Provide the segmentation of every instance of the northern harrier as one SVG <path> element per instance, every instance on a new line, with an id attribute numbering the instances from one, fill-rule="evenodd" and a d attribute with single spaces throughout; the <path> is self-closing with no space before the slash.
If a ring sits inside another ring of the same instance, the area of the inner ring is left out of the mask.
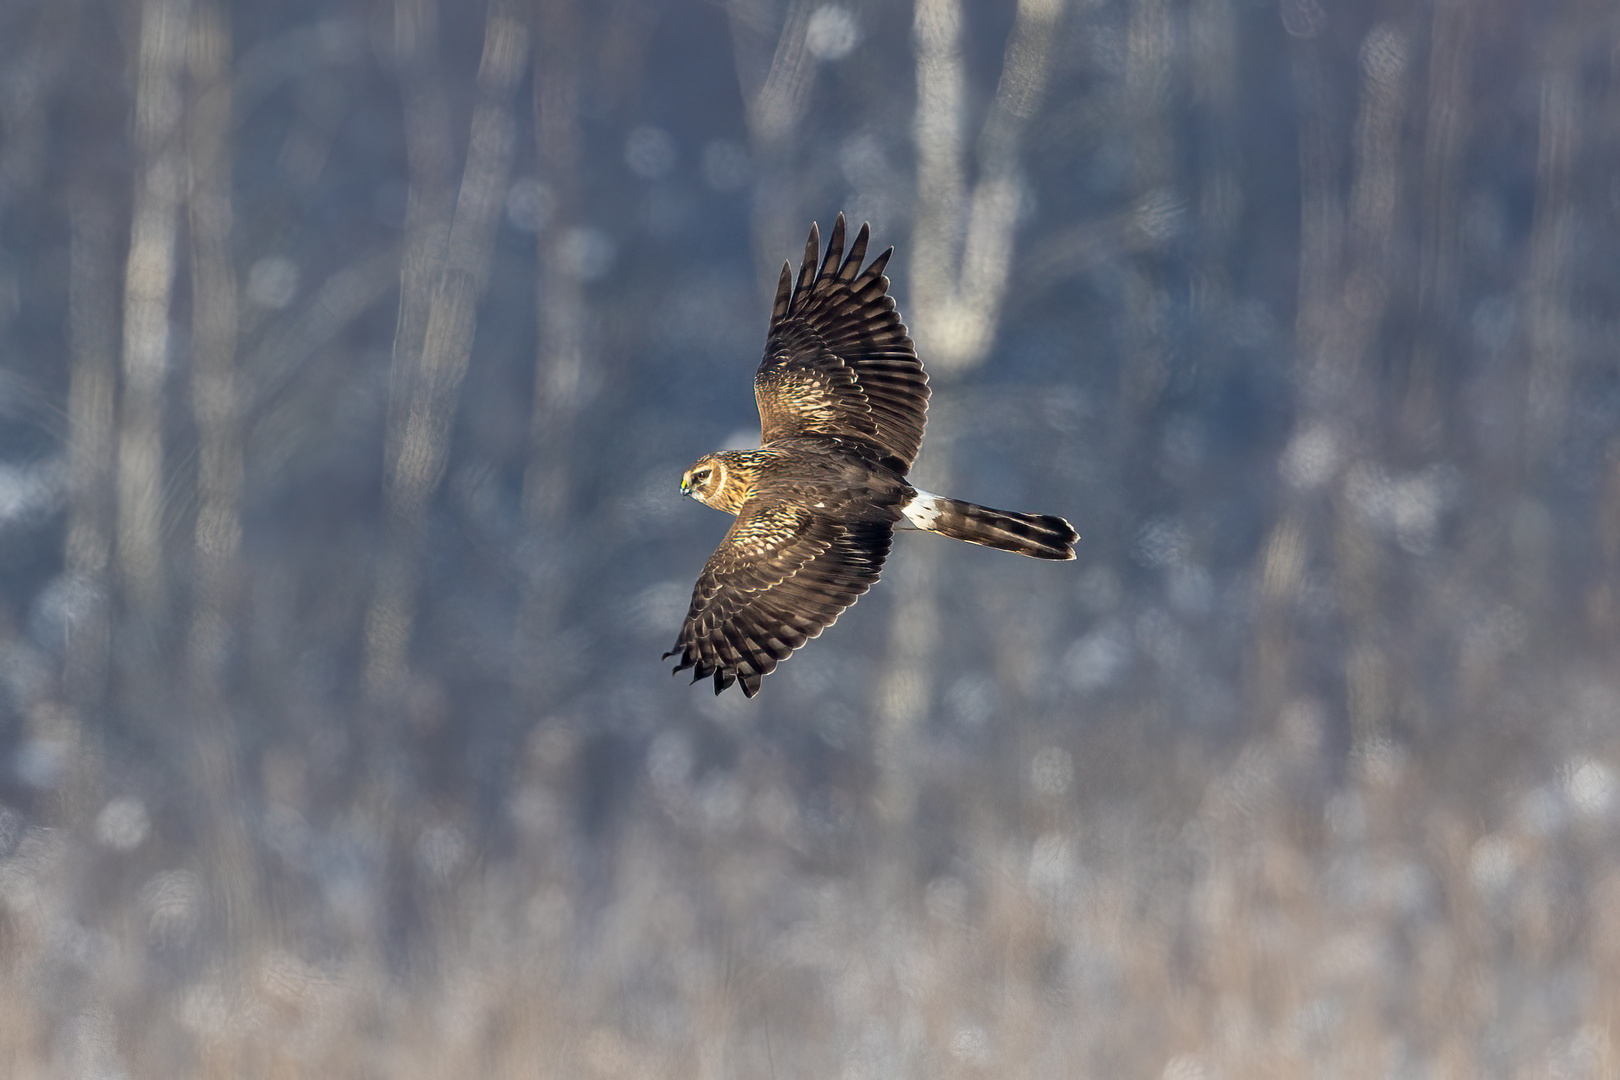
<path id="1" fill-rule="evenodd" d="M 675 648 L 664 657 L 680 654 L 676 672 L 694 668 L 694 682 L 712 674 L 716 695 L 736 681 L 750 698 L 779 663 L 828 626 L 877 580 L 895 528 L 914 528 L 1047 560 L 1072 560 L 1078 534 L 1062 517 L 1006 512 L 929 494 L 905 481 L 923 437 L 929 390 L 920 360 L 894 305 L 883 270 L 894 249 L 889 248 L 862 270 L 870 232 L 864 223 L 844 257 L 845 220 L 840 213 L 818 270 L 819 230 L 812 225 L 797 282 L 784 263 L 755 388 L 761 427 L 760 449 L 706 454 L 683 475 L 680 491 L 737 518 L 701 572 Z"/>

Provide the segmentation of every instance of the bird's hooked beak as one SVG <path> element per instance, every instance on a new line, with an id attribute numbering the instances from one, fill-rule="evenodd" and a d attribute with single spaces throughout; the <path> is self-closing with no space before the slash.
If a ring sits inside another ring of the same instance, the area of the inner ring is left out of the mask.
<path id="1" fill-rule="evenodd" d="M 686 474 L 682 479 L 680 486 L 680 494 L 687 497 L 691 496 L 693 489 L 690 474 Z"/>

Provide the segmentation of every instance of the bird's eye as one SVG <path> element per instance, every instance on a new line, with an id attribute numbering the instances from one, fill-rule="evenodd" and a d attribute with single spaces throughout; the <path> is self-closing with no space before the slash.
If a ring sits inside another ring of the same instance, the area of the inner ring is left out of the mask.
<path id="1" fill-rule="evenodd" d="M 706 481 L 710 475 L 711 469 L 705 468 L 695 472 L 695 478 L 699 481 Z"/>

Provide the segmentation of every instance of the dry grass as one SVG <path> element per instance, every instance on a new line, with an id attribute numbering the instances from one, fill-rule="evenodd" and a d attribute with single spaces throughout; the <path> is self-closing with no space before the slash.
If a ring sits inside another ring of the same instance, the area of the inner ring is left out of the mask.
<path id="1" fill-rule="evenodd" d="M 1356 754 L 1336 782 L 1309 709 L 1299 708 L 1280 731 L 1227 760 L 1194 747 L 1099 739 L 1027 755 L 1015 797 L 994 787 L 994 763 L 918 761 L 923 774 L 957 794 L 954 821 L 886 830 L 859 808 L 831 844 L 786 787 L 792 768 L 758 752 L 703 780 L 648 770 L 605 864 L 580 872 L 590 858 L 542 808 L 511 853 L 457 865 L 424 853 L 405 884 L 419 915 L 406 948 L 380 931 L 401 896 L 328 896 L 324 911 L 262 910 L 229 932 L 209 901 L 204 868 L 129 873 L 142 856 L 79 839 L 77 829 L 18 828 L 0 871 L 4 957 L 0 1051 L 7 1076 L 392 1077 L 1257 1077 L 1607 1077 L 1620 1065 L 1611 1035 L 1620 1009 L 1620 802 L 1612 756 L 1595 746 L 1540 776 L 1486 729 L 1468 763 L 1378 744 Z"/>

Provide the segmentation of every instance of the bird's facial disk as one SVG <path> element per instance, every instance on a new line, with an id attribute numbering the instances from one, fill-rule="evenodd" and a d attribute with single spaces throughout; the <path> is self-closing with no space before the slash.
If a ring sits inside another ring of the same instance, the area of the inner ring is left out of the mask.
<path id="1" fill-rule="evenodd" d="M 680 490 L 683 496 L 695 496 L 701 501 L 707 501 L 707 497 L 714 491 L 717 485 L 717 471 L 713 463 L 707 459 L 702 459 L 685 472 L 682 479 Z"/>

